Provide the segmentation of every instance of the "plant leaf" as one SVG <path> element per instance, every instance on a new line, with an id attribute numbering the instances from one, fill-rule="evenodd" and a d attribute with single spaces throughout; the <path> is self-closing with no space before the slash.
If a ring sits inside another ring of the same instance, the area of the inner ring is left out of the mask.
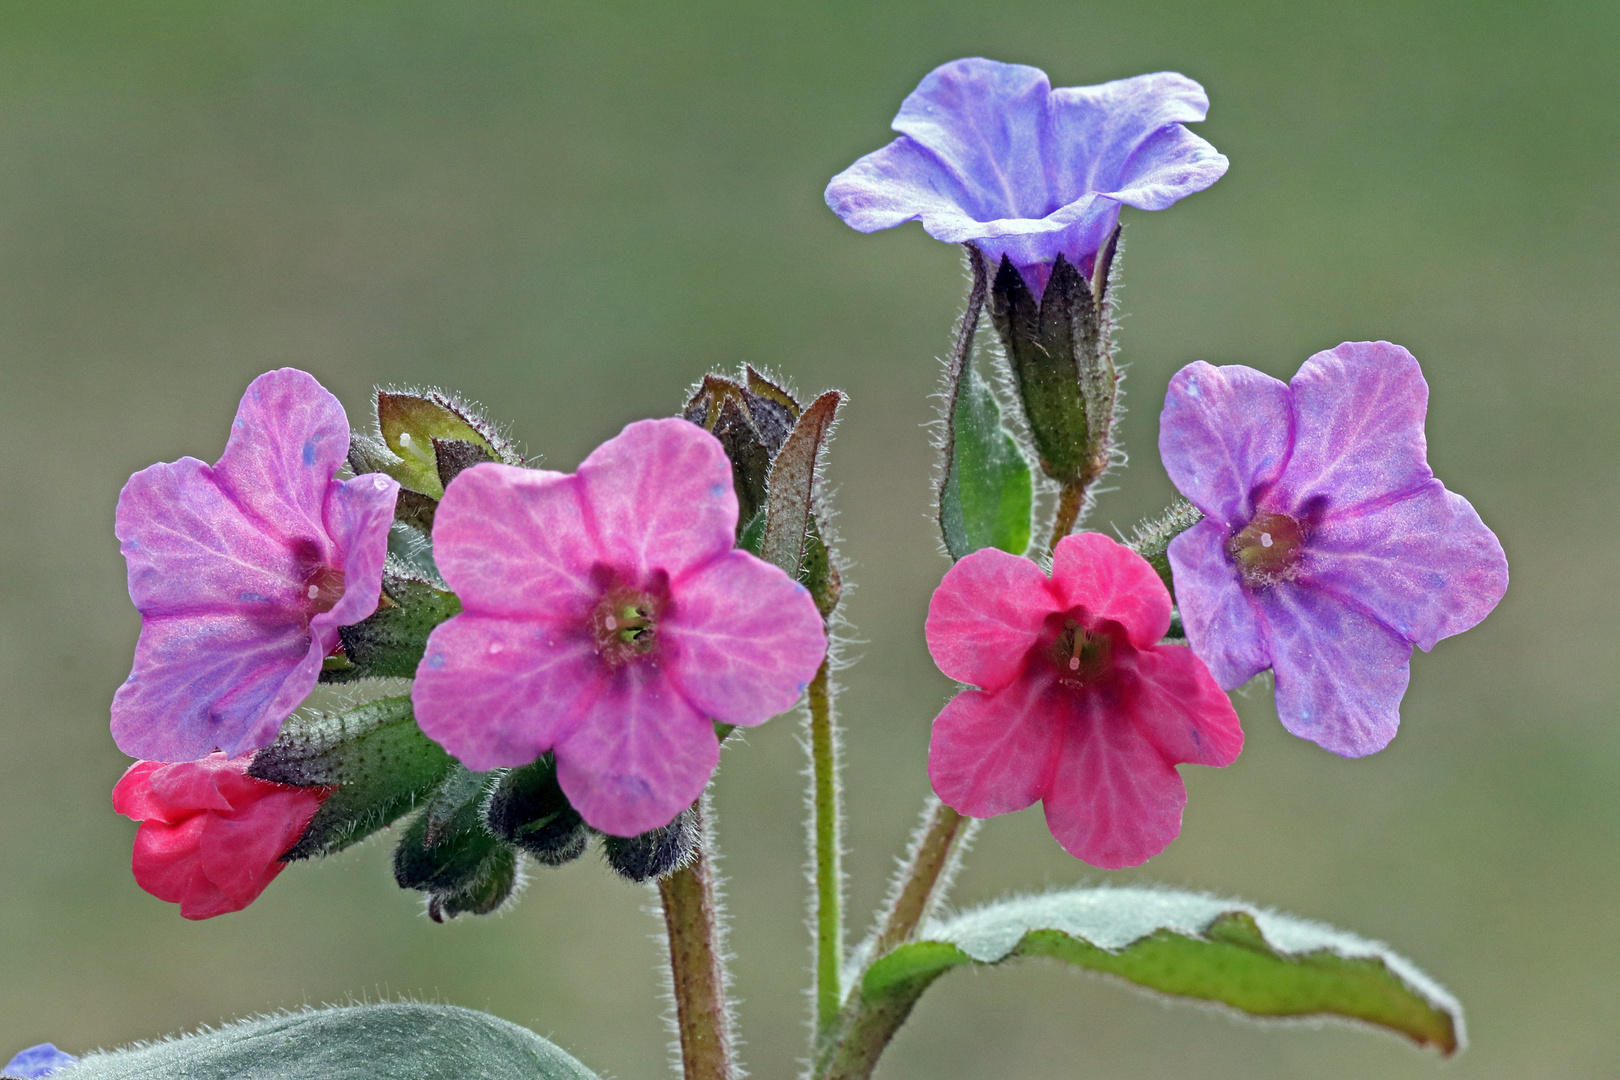
<path id="1" fill-rule="evenodd" d="M 917 939 L 880 958 L 865 973 L 859 990 L 868 1008 L 887 1002 L 908 1009 L 934 979 L 955 966 L 993 964 L 1020 957 L 1046 956 L 1115 976 L 1160 993 L 1223 1004 L 1260 1018 L 1339 1017 L 1379 1026 L 1449 1055 L 1466 1044 L 1461 1005 L 1427 975 L 1385 946 L 1324 925 L 1201 894 L 1155 889 L 1105 887 L 1065 891 L 1008 900 L 922 927 Z"/>
<path id="2" fill-rule="evenodd" d="M 216 1030 L 114 1052 L 90 1054 L 57 1076 L 63 1080 L 351 1080 L 464 1080 L 481 1076 L 506 1080 L 598 1080 L 597 1075 L 543 1037 L 494 1016 L 452 1006 L 405 1003 L 386 1003 L 328 1009 L 233 1023 Z"/>
<path id="3" fill-rule="evenodd" d="M 992 390 L 969 363 L 964 365 L 952 415 L 950 439 L 951 456 L 940 498 L 940 524 L 950 555 L 957 560 L 980 548 L 995 547 L 1016 555 L 1024 554 L 1030 541 L 1033 488 L 1029 467 L 1012 435 L 1002 426 L 1000 410 Z"/>
<path id="4" fill-rule="evenodd" d="M 805 555 L 806 539 L 812 520 L 812 504 L 818 459 L 844 398 L 841 392 L 829 391 L 819 396 L 802 414 L 774 460 L 769 476 L 767 517 L 761 548 L 761 557 L 786 571 L 792 578 L 797 579 Z"/>

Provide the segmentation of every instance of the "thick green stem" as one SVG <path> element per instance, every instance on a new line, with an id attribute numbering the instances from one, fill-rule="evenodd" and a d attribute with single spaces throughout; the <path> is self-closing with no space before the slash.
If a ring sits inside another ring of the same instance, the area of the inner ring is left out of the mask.
<path id="1" fill-rule="evenodd" d="M 815 995 L 817 1031 L 824 1032 L 837 1020 L 841 1005 L 841 976 L 843 950 L 841 845 L 836 726 L 828 659 L 824 660 L 808 690 L 810 747 L 812 760 L 813 840 L 815 873 L 816 981 Z"/>
<path id="2" fill-rule="evenodd" d="M 951 860 L 953 847 L 966 818 L 942 802 L 936 802 L 929 820 L 910 853 L 889 909 L 870 954 L 870 959 L 876 960 L 910 938 L 933 904 L 936 889 Z"/>
<path id="3" fill-rule="evenodd" d="M 709 834 L 706 822 L 700 820 L 705 808 L 698 804 L 700 841 L 694 861 L 659 881 L 670 952 L 672 984 L 685 1080 L 734 1080 L 733 1045 L 715 890 L 709 853 Z"/>

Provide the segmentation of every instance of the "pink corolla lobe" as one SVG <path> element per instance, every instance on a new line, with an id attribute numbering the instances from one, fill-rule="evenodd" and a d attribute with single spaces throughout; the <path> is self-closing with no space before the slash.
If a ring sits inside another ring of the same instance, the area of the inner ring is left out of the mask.
<path id="1" fill-rule="evenodd" d="M 1200 660 L 1186 647 L 1159 644 L 1171 624 L 1171 603 L 1167 590 L 1147 560 L 1098 532 L 1066 536 L 1055 549 L 1050 578 L 1031 560 L 986 547 L 955 564 L 932 596 L 926 626 L 928 648 L 940 670 L 953 679 L 978 686 L 953 697 L 933 723 L 928 775 L 943 802 L 971 817 L 990 817 L 1042 802 L 1051 833 L 1069 853 L 1097 867 L 1136 866 L 1160 852 L 1178 835 L 1187 794 L 1176 764 L 1229 765 L 1240 753 L 1244 738 L 1234 709 Z"/>
<path id="2" fill-rule="evenodd" d="M 231 758 L 219 752 L 196 762 L 137 761 L 113 788 L 114 811 L 141 822 L 134 845 L 131 866 L 136 881 L 145 891 L 165 901 L 180 904 L 183 918 L 200 920 L 243 909 L 253 902 L 286 865 L 279 858 L 295 845 L 332 789 L 284 786 L 247 776 L 252 754 Z"/>
<path id="3" fill-rule="evenodd" d="M 289 367 L 255 378 L 242 398 L 224 453 L 214 467 L 192 458 L 152 466 L 132 476 L 119 497 L 115 531 L 127 561 L 130 595 L 143 620 L 132 672 L 114 696 L 111 730 L 118 747 L 130 756 L 168 761 L 197 760 L 219 749 L 231 756 L 266 746 L 316 684 L 325 657 L 339 645 L 338 627 L 362 621 L 377 608 L 398 483 L 380 473 L 335 480 L 347 452 L 350 432 L 341 404 L 310 375 Z"/>
<path id="4" fill-rule="evenodd" d="M 778 568 L 733 547 L 738 510 L 730 465 L 717 438 L 681 419 L 634 422 L 587 457 L 574 475 L 481 463 L 452 481 L 434 519 L 435 560 L 464 609 L 432 632 L 411 694 L 421 729 L 474 771 L 523 765 L 552 750 L 560 786 L 586 822 L 603 832 L 626 837 L 664 826 L 700 794 L 718 762 L 719 746 L 712 722 L 753 726 L 793 706 L 820 664 L 828 647 L 821 619 L 809 592 Z"/>
<path id="5" fill-rule="evenodd" d="M 1348 343 L 1310 357 L 1287 385 L 1247 366 L 1187 365 L 1172 379 L 1161 419 L 1160 451 L 1173 483 L 1207 517 L 1168 546 L 1177 599 L 1190 643 L 1223 687 L 1233 689 L 1269 666 L 1274 672 L 1278 715 L 1287 730 L 1346 757 L 1378 752 L 1395 736 L 1413 645 L 1430 650 L 1439 639 L 1472 628 L 1490 612 L 1506 591 L 1509 568 L 1501 545 L 1467 500 L 1445 488 L 1428 467 L 1424 429 L 1429 389 L 1411 352 L 1387 342 Z"/>

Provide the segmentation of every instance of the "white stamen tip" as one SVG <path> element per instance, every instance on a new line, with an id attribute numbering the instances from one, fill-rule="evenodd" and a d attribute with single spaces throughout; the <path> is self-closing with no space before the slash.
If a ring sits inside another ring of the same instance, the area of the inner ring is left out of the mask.
<path id="1" fill-rule="evenodd" d="M 1071 657 L 1068 662 L 1068 668 L 1072 671 L 1077 671 L 1080 666 L 1080 659 L 1077 657 Z"/>
<path id="2" fill-rule="evenodd" d="M 605 624 L 607 629 L 610 631 L 617 630 L 617 619 L 611 615 L 606 617 Z"/>
<path id="3" fill-rule="evenodd" d="M 1261 545 L 1266 548 L 1273 546 L 1273 540 L 1270 533 L 1261 533 Z"/>
<path id="4" fill-rule="evenodd" d="M 307 587 L 307 597 L 314 600 L 319 594 L 319 588 L 313 584 Z"/>
<path id="5" fill-rule="evenodd" d="M 410 433 L 406 432 L 401 432 L 399 438 L 402 445 L 411 443 L 412 439 Z"/>

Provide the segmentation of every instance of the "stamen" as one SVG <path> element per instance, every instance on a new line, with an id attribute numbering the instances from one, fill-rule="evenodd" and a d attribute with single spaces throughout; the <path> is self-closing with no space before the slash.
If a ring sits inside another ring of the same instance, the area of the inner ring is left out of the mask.
<path id="1" fill-rule="evenodd" d="M 1068 667 L 1070 671 L 1078 671 L 1081 663 L 1079 656 L 1071 656 L 1068 662 Z"/>
<path id="2" fill-rule="evenodd" d="M 1270 532 L 1261 533 L 1261 543 L 1263 547 L 1269 548 L 1273 546 L 1273 540 Z"/>

